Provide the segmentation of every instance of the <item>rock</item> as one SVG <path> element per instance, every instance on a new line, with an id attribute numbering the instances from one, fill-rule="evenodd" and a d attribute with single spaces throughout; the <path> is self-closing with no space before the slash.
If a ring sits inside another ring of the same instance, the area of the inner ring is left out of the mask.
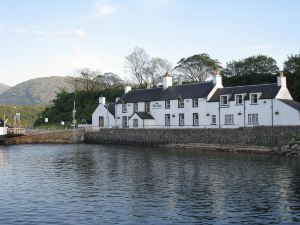
<path id="1" fill-rule="evenodd" d="M 299 145 L 295 144 L 291 146 L 290 149 L 293 150 L 297 148 L 298 146 Z"/>

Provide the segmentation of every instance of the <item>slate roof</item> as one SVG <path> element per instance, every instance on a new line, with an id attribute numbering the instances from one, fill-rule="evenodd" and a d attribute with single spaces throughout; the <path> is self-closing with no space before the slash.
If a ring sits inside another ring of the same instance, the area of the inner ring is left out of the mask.
<path id="1" fill-rule="evenodd" d="M 117 104 L 127 103 L 142 102 L 158 101 L 171 100 L 175 100 L 179 98 L 179 96 L 184 99 L 191 98 L 203 98 L 207 96 L 215 85 L 211 82 L 204 82 L 206 83 L 187 84 L 175 86 L 171 86 L 164 90 L 163 87 L 158 88 L 146 89 L 139 89 L 133 90 L 129 92 L 121 97 Z"/>
<path id="2" fill-rule="evenodd" d="M 115 115 L 115 103 L 112 103 L 108 105 L 108 110 L 114 117 Z M 105 107 L 106 108 L 107 108 L 106 104 Z"/>
<path id="3" fill-rule="evenodd" d="M 245 99 L 245 100 L 249 100 L 250 96 L 250 93 L 261 93 L 260 99 L 274 99 L 278 93 L 281 87 L 279 86 L 275 83 L 276 84 L 266 84 L 254 85 L 240 86 L 226 87 L 217 89 L 213 96 L 212 96 L 208 102 L 219 102 L 220 100 L 220 96 L 223 95 L 231 95 L 229 99 L 229 101 L 234 101 L 235 95 L 236 94 L 246 94 Z"/>
<path id="4" fill-rule="evenodd" d="M 137 112 L 133 113 L 133 114 L 130 118 L 135 114 L 136 114 L 143 120 L 150 119 L 154 119 L 152 115 L 148 112 Z"/>
<path id="5" fill-rule="evenodd" d="M 293 108 L 299 111 L 300 113 L 300 103 L 293 100 L 283 99 L 279 99 L 280 101 Z"/>

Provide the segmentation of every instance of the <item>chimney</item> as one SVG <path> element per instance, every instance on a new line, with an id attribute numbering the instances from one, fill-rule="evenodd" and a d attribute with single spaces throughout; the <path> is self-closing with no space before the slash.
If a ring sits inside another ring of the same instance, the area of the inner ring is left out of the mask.
<path id="1" fill-rule="evenodd" d="M 284 76 L 284 72 L 282 71 L 280 71 L 280 74 L 277 78 L 277 86 L 287 87 L 286 86 L 286 77 Z"/>
<path id="2" fill-rule="evenodd" d="M 172 76 L 170 74 L 166 73 L 163 78 L 163 88 L 164 90 L 171 86 L 172 86 Z"/>
<path id="3" fill-rule="evenodd" d="M 222 76 L 220 74 L 220 68 L 217 68 L 215 72 L 215 75 L 213 75 L 213 84 L 214 84 L 218 87 L 220 88 L 223 87 L 222 82 Z"/>
<path id="4" fill-rule="evenodd" d="M 126 94 L 131 91 L 132 87 L 131 89 L 131 86 L 125 86 L 124 93 Z"/>
<path id="5" fill-rule="evenodd" d="M 120 97 L 117 97 L 115 100 L 115 102 L 118 102 L 120 99 Z"/>
<path id="6" fill-rule="evenodd" d="M 101 96 L 100 98 L 99 96 L 99 104 L 101 104 L 105 105 L 106 99 L 106 98 Z"/>

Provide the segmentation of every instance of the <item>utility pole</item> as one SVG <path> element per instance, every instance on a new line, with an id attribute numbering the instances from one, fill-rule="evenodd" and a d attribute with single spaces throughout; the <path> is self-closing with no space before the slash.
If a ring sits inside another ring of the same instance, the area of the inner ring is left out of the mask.
<path id="1" fill-rule="evenodd" d="M 13 118 L 14 126 L 13 124 L 14 130 L 15 133 L 16 123 L 16 108 L 15 97 L 15 93 L 12 94 L 13 98 L 13 102 L 14 106 L 13 105 L 14 110 L 14 114 Z"/>

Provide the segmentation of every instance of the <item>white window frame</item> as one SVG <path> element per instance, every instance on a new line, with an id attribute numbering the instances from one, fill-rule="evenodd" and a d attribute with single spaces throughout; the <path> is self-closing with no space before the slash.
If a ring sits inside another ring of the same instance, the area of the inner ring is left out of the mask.
<path id="1" fill-rule="evenodd" d="M 258 104 L 259 94 L 257 93 L 250 93 L 250 100 L 251 104 Z M 255 96 L 256 95 L 256 102 L 254 102 L 254 98 L 255 99 L 253 96 Z"/>
<path id="2" fill-rule="evenodd" d="M 184 117 L 184 113 L 179 113 L 179 118 L 178 116 L 179 120 L 179 126 L 184 126 L 185 124 L 185 123 L 184 119 L 185 121 Z"/>
<path id="3" fill-rule="evenodd" d="M 192 107 L 198 107 L 199 105 L 199 99 L 197 98 L 193 98 L 192 101 Z"/>
<path id="4" fill-rule="evenodd" d="M 150 108 L 151 102 L 145 102 L 145 112 L 150 112 Z"/>
<path id="5" fill-rule="evenodd" d="M 225 126 L 226 125 L 234 125 L 234 114 L 226 114 L 224 117 Z"/>
<path id="6" fill-rule="evenodd" d="M 236 105 L 243 105 L 244 95 L 242 94 L 236 94 L 235 97 L 235 101 Z M 240 102 L 237 101 L 240 100 L 239 97 L 241 97 L 241 104 Z"/>
<path id="7" fill-rule="evenodd" d="M 248 124 L 251 125 L 258 125 L 259 123 L 259 118 L 258 113 L 252 113 L 248 114 Z"/>
<path id="8" fill-rule="evenodd" d="M 138 112 L 138 103 L 136 102 L 134 103 L 133 104 L 133 112 Z"/>
<path id="9" fill-rule="evenodd" d="M 220 105 L 223 106 L 229 106 L 229 96 L 227 95 L 221 95 L 220 98 Z M 224 104 L 223 103 L 223 98 L 226 98 L 226 102 L 228 103 Z"/>
<path id="10" fill-rule="evenodd" d="M 165 109 L 170 109 L 170 100 L 165 100 Z"/>
<path id="11" fill-rule="evenodd" d="M 199 126 L 199 113 L 193 113 L 193 126 Z M 197 118 L 194 117 L 197 116 Z"/>
<path id="12" fill-rule="evenodd" d="M 122 124 L 123 128 L 128 128 L 128 117 L 127 116 L 123 116 L 122 119 Z"/>
<path id="13" fill-rule="evenodd" d="M 134 128 L 138 128 L 138 119 L 133 119 L 133 126 Z"/>
<path id="14" fill-rule="evenodd" d="M 178 102 L 178 108 L 184 108 L 184 99 L 180 99 L 179 97 Z"/>
<path id="15" fill-rule="evenodd" d="M 217 124 L 217 120 L 216 115 L 211 115 L 211 125 L 216 125 Z"/>
<path id="16" fill-rule="evenodd" d="M 171 115 L 169 114 L 165 114 L 165 126 L 167 127 L 171 126 Z"/>
<path id="17" fill-rule="evenodd" d="M 122 111 L 123 113 L 127 113 L 127 105 L 128 104 L 124 103 L 122 105 Z"/>

